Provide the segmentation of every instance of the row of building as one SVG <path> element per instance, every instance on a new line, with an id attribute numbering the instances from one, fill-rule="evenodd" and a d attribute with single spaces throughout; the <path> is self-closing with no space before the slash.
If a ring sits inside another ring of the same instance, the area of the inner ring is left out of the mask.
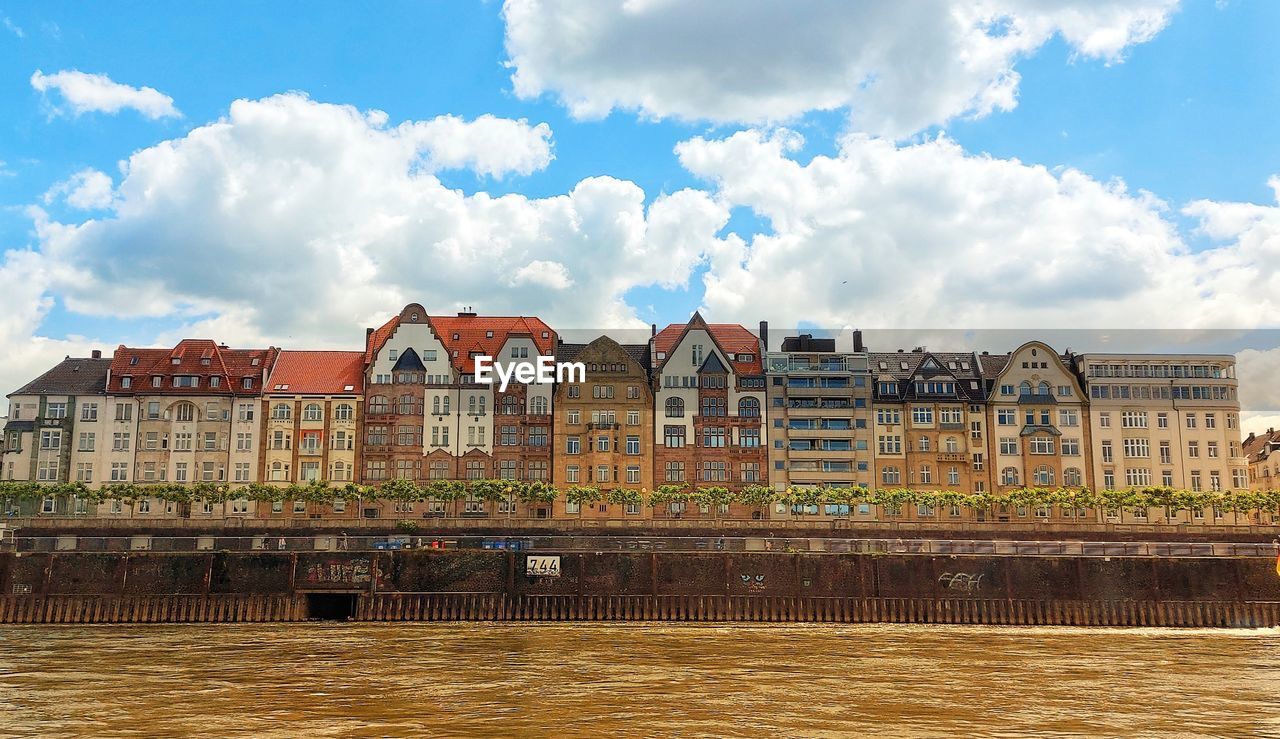
<path id="1" fill-rule="evenodd" d="M 867 349 L 856 330 L 847 350 L 837 351 L 835 339 L 788 335 L 772 350 L 767 323 L 753 331 L 737 324 L 709 324 L 700 316 L 652 332 L 647 344 L 621 344 L 605 335 L 585 344 L 566 343 L 546 323 L 534 317 L 434 316 L 412 303 L 382 326 L 367 330 L 363 352 L 236 348 L 191 338 L 171 348 L 118 347 L 111 357 L 68 358 L 9 396 L 0 479 L 49 482 L 81 481 L 92 487 L 115 482 L 300 483 L 507 479 L 642 490 L 670 484 L 709 486 L 859 486 L 998 492 L 1025 486 L 1110 488 L 1161 486 L 1199 490 L 1244 489 L 1270 480 L 1251 472 L 1242 443 L 1234 356 L 1228 355 L 1074 354 L 1033 341 L 1002 354 Z M 586 375 L 577 381 L 480 384 L 474 377 L 477 357 L 528 363 L 541 355 L 582 364 Z M 458 515 L 642 517 L 654 514 L 642 506 L 600 504 L 585 512 L 564 501 L 524 511 L 520 503 L 492 504 L 465 500 Z M 310 503 L 258 511 L 251 500 L 220 510 L 182 511 L 169 504 L 146 507 L 152 515 L 390 515 L 409 511 L 337 511 Z M 46 513 L 76 513 L 53 500 Z M 429 502 L 425 515 L 453 513 Z M 746 509 L 711 512 L 715 515 L 750 515 Z M 118 504 L 98 514 L 126 514 Z"/>

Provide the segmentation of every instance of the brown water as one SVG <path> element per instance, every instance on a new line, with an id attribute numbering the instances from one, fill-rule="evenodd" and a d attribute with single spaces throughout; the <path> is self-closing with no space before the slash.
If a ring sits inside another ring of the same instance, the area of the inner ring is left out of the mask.
<path id="1" fill-rule="evenodd" d="M 1057 734 L 1280 736 L 1280 631 L 794 625 L 462 624 L 331 624 L 0 627 L 0 735 L 262 736 L 439 735 L 706 735 L 775 736 L 854 734 L 942 736 Z"/>

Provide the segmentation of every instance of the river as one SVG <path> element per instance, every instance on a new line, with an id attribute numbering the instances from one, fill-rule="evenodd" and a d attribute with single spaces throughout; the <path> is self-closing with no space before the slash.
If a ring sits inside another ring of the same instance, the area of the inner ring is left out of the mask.
<path id="1" fill-rule="evenodd" d="M 313 624 L 0 626 L 0 735 L 207 736 L 544 735 L 585 736 L 627 733 L 635 735 L 778 736 L 874 733 L 902 736 L 1155 735 L 1280 736 L 1280 631 L 953 627 L 881 625 L 415 624 Z"/>

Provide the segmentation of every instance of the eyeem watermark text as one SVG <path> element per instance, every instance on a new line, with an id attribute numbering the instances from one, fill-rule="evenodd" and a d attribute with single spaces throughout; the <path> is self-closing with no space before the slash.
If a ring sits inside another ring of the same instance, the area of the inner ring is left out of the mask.
<path id="1" fill-rule="evenodd" d="M 509 382 L 513 379 L 521 383 L 584 382 L 586 378 L 585 364 L 580 362 L 556 362 L 554 356 L 537 356 L 534 360 L 504 363 L 496 363 L 493 357 L 485 355 L 475 356 L 474 382 L 492 386 L 495 376 L 499 382 L 499 392 L 506 392 Z"/>

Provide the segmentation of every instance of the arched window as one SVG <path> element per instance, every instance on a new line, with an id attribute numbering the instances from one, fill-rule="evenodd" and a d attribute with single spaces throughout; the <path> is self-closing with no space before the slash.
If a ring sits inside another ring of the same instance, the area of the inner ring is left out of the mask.
<path id="1" fill-rule="evenodd" d="M 1051 395 L 1051 388 L 1050 384 L 1046 381 L 1041 381 L 1038 386 L 1037 391 L 1038 395 L 1046 396 Z"/>
<path id="2" fill-rule="evenodd" d="M 451 399 L 450 396 L 443 396 L 442 415 L 448 415 L 451 413 L 450 408 Z"/>
<path id="3" fill-rule="evenodd" d="M 680 417 L 684 417 L 684 401 L 677 397 L 667 398 L 665 405 L 666 416 L 670 418 Z"/>
<path id="4" fill-rule="evenodd" d="M 174 411 L 174 416 L 177 421 L 182 422 L 190 422 L 195 420 L 196 416 L 196 408 L 194 404 L 186 402 L 176 404 Z"/>
<path id="5" fill-rule="evenodd" d="M 886 485 L 896 485 L 901 483 L 901 476 L 900 469 L 895 466 L 887 466 L 882 469 L 882 482 Z"/>
<path id="6" fill-rule="evenodd" d="M 346 465 L 341 461 L 333 463 L 332 467 L 331 480 L 340 481 L 346 480 Z"/>
<path id="7" fill-rule="evenodd" d="M 1029 381 L 1024 380 L 1020 384 L 1020 395 L 1024 396 L 1028 396 L 1032 394 L 1032 387 Z"/>
<path id="8" fill-rule="evenodd" d="M 1078 487 L 1082 485 L 1082 478 L 1081 471 L 1077 468 L 1066 468 L 1063 472 L 1063 485 L 1071 487 Z"/>
<path id="9" fill-rule="evenodd" d="M 1047 465 L 1039 465 L 1034 472 L 1034 484 L 1041 486 L 1049 486 L 1055 484 L 1055 472 L 1053 468 Z"/>
<path id="10" fill-rule="evenodd" d="M 930 452 L 930 438 L 926 435 L 921 435 L 919 439 L 919 451 L 924 452 Z"/>
<path id="11" fill-rule="evenodd" d="M 368 412 L 373 415 L 382 414 L 386 414 L 390 412 L 390 406 L 389 399 L 385 396 L 378 395 L 370 398 L 368 406 Z"/>
<path id="12" fill-rule="evenodd" d="M 397 413 L 404 415 L 412 415 L 416 413 L 416 406 L 415 397 L 409 393 L 399 396 Z"/>
<path id="13" fill-rule="evenodd" d="M 334 419 L 348 421 L 353 420 L 354 414 L 354 410 L 351 404 L 343 403 L 336 406 L 334 412 Z"/>
<path id="14" fill-rule="evenodd" d="M 760 417 L 760 405 L 758 399 L 751 397 L 744 397 L 739 401 L 738 414 L 741 417 Z"/>
<path id="15" fill-rule="evenodd" d="M 533 415 L 546 415 L 548 412 L 548 398 L 541 396 L 535 396 L 529 399 L 529 413 Z"/>
<path id="16" fill-rule="evenodd" d="M 1001 473 L 1001 485 L 1019 485 L 1019 476 L 1017 468 L 1013 467 L 1005 467 Z"/>
<path id="17" fill-rule="evenodd" d="M 432 415 L 441 415 L 441 396 L 434 396 L 432 400 Z"/>
<path id="18" fill-rule="evenodd" d="M 474 395 L 470 395 L 468 398 L 468 414 L 472 415 L 476 415 L 477 411 L 477 397 Z"/>
<path id="19" fill-rule="evenodd" d="M 273 406 L 271 416 L 273 420 L 287 420 L 291 418 L 291 406 L 286 403 L 278 403 Z"/>
<path id="20" fill-rule="evenodd" d="M 958 440 L 954 437 L 946 437 L 944 448 L 946 453 L 958 453 Z"/>
<path id="21" fill-rule="evenodd" d="M 323 414 L 322 407 L 317 403 L 310 403 L 305 406 L 304 411 L 304 420 L 311 421 L 319 421 L 323 419 Z"/>

